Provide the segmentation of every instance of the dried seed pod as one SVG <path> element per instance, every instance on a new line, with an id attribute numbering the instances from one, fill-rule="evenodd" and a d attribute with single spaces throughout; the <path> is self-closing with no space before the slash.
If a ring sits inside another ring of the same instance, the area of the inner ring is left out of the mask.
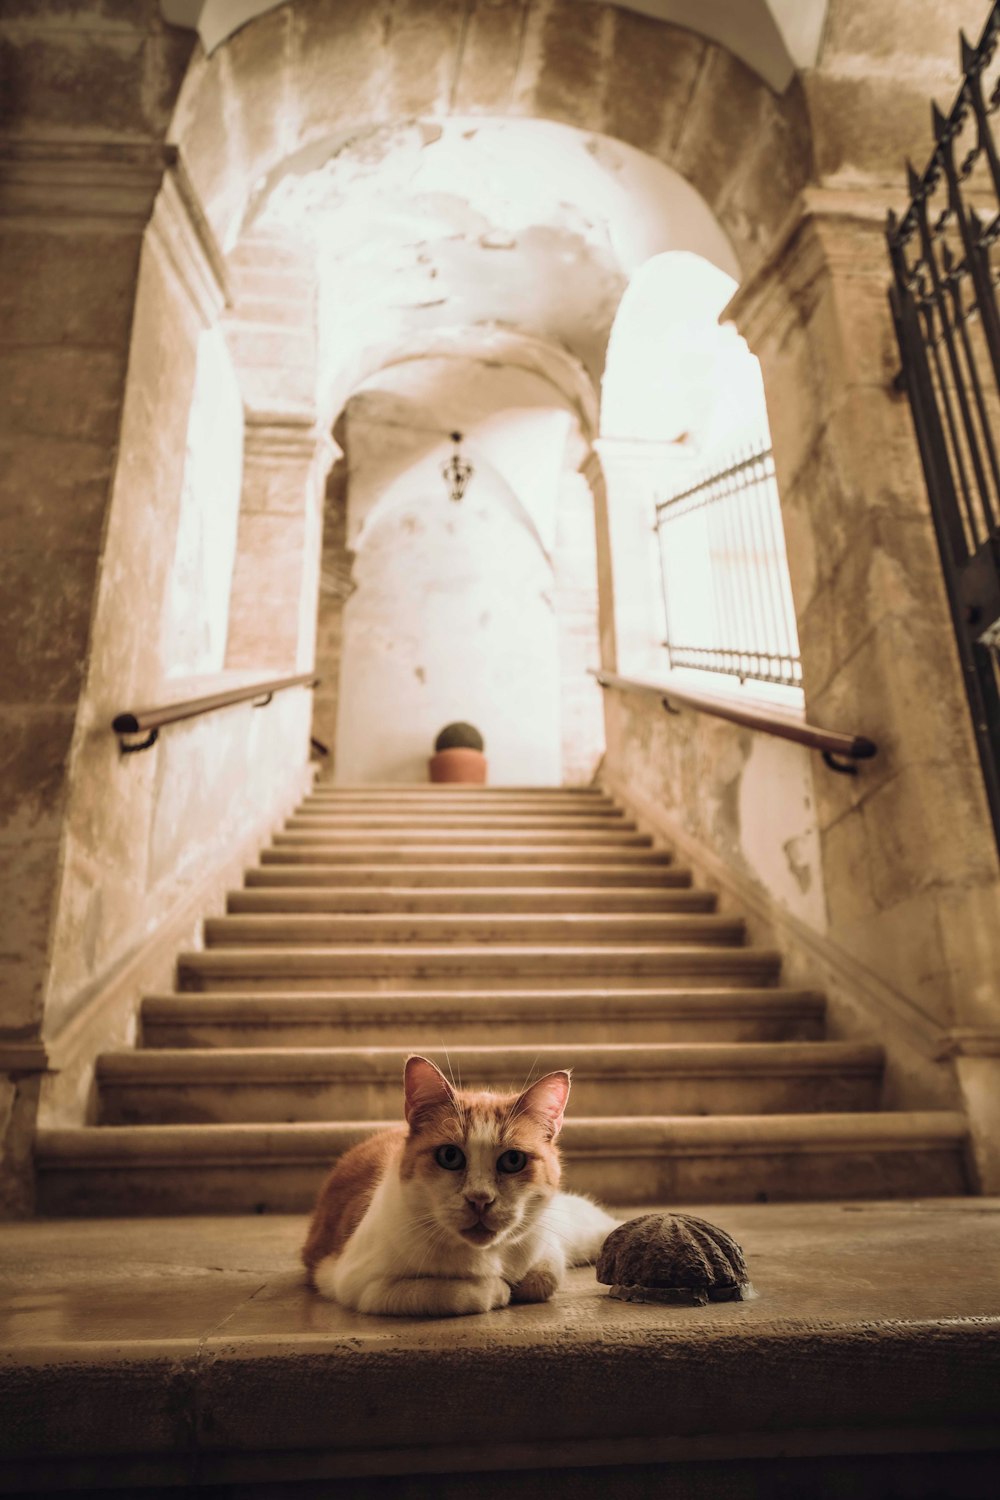
<path id="1" fill-rule="evenodd" d="M 705 1304 L 710 1301 L 742 1300 L 752 1295 L 745 1259 L 739 1245 L 723 1229 L 687 1214 L 651 1213 L 630 1220 L 613 1230 L 604 1242 L 596 1267 L 597 1280 L 611 1287 L 610 1295 L 621 1300 Z"/>

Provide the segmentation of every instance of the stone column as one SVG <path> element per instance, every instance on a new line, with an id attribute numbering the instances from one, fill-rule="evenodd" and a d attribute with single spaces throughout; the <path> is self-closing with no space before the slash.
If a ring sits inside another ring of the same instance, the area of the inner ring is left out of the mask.
<path id="1" fill-rule="evenodd" d="M 807 716 L 816 725 L 866 734 L 879 744 L 879 756 L 855 777 L 819 774 L 815 781 L 831 939 L 880 983 L 899 1013 L 959 1059 L 982 1187 L 1000 1190 L 1000 872 L 947 607 L 927 497 L 907 403 L 891 385 L 899 359 L 888 311 L 883 196 L 816 189 L 808 193 L 771 260 L 738 291 L 728 310 L 762 363 L 801 645 Z M 983 1068 L 991 1072 L 992 1088 L 983 1087 Z"/>
<path id="2" fill-rule="evenodd" d="M 226 668 L 258 668 L 279 675 L 310 670 L 314 664 L 323 499 L 326 476 L 337 451 L 330 437 L 318 431 L 311 417 L 271 419 L 251 413 L 246 423 L 241 509 L 230 605 Z"/>
<path id="3" fill-rule="evenodd" d="M 331 438 L 317 423 L 316 267 L 313 247 L 261 232 L 246 235 L 231 257 L 234 301 L 225 321 L 225 332 L 244 397 L 246 416 L 241 512 L 230 605 L 226 668 L 264 669 L 278 675 L 313 669 L 314 663 L 324 484 L 337 450 Z"/>
<path id="4" fill-rule="evenodd" d="M 598 454 L 590 449 L 579 470 L 587 482 L 593 498 L 595 530 L 598 605 L 598 632 L 601 669 L 611 672 L 617 672 L 617 642 L 616 635 L 614 577 L 612 563 L 612 542 L 607 489 L 603 468 Z"/>
<path id="5" fill-rule="evenodd" d="M 569 445 L 568 462 L 560 477 L 556 507 L 553 564 L 560 678 L 560 715 L 563 784 L 587 784 L 593 776 L 604 750 L 602 694 L 589 670 L 600 666 L 600 639 L 593 497 L 586 477 L 574 463 L 581 439 L 575 437 Z"/>
<path id="6" fill-rule="evenodd" d="M 345 605 L 355 587 L 352 575 L 354 554 L 347 549 L 347 488 L 348 462 L 345 454 L 332 468 L 326 489 L 321 557 L 321 574 L 317 618 L 316 666 L 320 681 L 313 694 L 313 733 L 329 752 L 323 763 L 323 776 L 332 776 L 335 772 L 335 752 Z"/>
<path id="7" fill-rule="evenodd" d="M 5 398 L 0 407 L 0 626 L 5 644 L 0 672 L 0 772 L 5 807 L 0 829 L 0 1069 L 10 1067 L 16 1081 L 0 1084 L 0 1133 L 9 1156 L 28 1149 L 30 1134 L 15 1124 L 34 1086 L 21 1069 L 39 1065 L 44 986 L 58 873 L 69 755 L 83 679 L 121 417 L 142 237 L 163 175 L 163 153 L 154 146 L 8 140 L 0 146 L 0 350 Z"/>

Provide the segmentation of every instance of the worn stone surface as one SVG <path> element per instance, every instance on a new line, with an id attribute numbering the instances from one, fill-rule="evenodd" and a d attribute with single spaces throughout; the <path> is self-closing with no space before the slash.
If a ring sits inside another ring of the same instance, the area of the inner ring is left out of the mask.
<path id="1" fill-rule="evenodd" d="M 528 0 L 483 0 L 468 11 L 460 68 L 453 91 L 453 107 L 456 113 L 485 114 L 504 113 L 510 106 L 525 34 L 532 8 Z"/>
<path id="2" fill-rule="evenodd" d="M 168 224 L 163 233 L 145 244 L 136 305 L 129 382 L 82 708 L 88 732 L 77 737 L 71 769 L 71 792 L 63 830 L 64 868 L 47 991 L 46 1032 L 52 1037 L 80 1004 L 143 942 L 189 888 L 209 871 L 272 806 L 280 805 L 305 758 L 309 702 L 302 693 L 277 702 L 263 715 L 246 706 L 223 715 L 177 726 L 146 756 L 123 760 L 106 726 L 114 711 L 219 688 L 218 678 L 177 678 L 178 642 L 168 602 L 178 568 L 182 504 L 211 506 L 222 498 L 217 492 L 187 495 L 186 446 L 198 348 L 205 313 L 165 249 L 171 242 Z M 299 621 L 297 585 L 293 595 L 291 670 Z M 292 564 L 298 586 L 302 571 L 301 544 Z"/>
<path id="3" fill-rule="evenodd" d="M 174 1484 L 191 1475 L 192 1456 L 220 1482 L 263 1472 L 282 1478 L 394 1471 L 393 1452 L 429 1471 L 453 1467 L 458 1424 L 469 1467 L 509 1467 L 514 1453 L 545 1466 L 585 1452 L 587 1463 L 705 1456 L 706 1433 L 714 1455 L 785 1451 L 791 1431 L 808 1454 L 877 1449 L 893 1434 L 893 1451 L 953 1449 L 957 1429 L 984 1440 L 995 1430 L 997 1205 L 992 1200 L 922 1204 L 730 1205 L 698 1209 L 741 1242 L 759 1295 L 755 1300 L 697 1308 L 634 1305 L 611 1300 L 589 1269 L 576 1271 L 553 1301 L 461 1320 L 375 1319 L 345 1312 L 304 1289 L 296 1258 L 305 1223 L 297 1217 L 100 1222 L 9 1226 L 0 1251 L 9 1473 L 26 1477 L 70 1454 L 93 1486 L 107 1479 L 110 1454 L 118 1481 L 144 1453 L 150 1476 Z M 608 1403 L 609 1380 L 620 1398 Z"/>
<path id="4" fill-rule="evenodd" d="M 71 139 L 84 134 L 95 140 L 163 138 L 194 42 L 192 34 L 164 25 L 155 0 L 140 0 L 139 4 L 119 11 L 112 25 L 99 6 L 77 6 L 70 16 L 57 4 L 45 3 L 12 14 L 7 6 L 0 31 L 2 61 L 16 85 L 7 92 L 0 116 L 0 128 L 20 136 Z"/>
<path id="5" fill-rule="evenodd" d="M 974 0 L 954 0 L 939 6 L 932 0 L 916 0 L 895 13 L 874 9 L 860 0 L 837 0 L 830 4 L 818 64 L 803 76 L 816 143 L 816 167 L 820 178 L 848 181 L 870 176 L 895 185 L 898 202 L 905 196 L 905 161 L 911 157 L 919 168 L 930 154 L 929 99 L 948 109 L 957 91 L 960 65 L 958 37 L 962 29 L 971 40 L 978 40 L 985 16 Z"/>
<path id="6" fill-rule="evenodd" d="M 0 417 L 0 543 L 5 654 L 0 676 L 0 737 L 4 804 L 0 820 L 0 1037 L 22 1044 L 41 1030 L 55 895 L 61 866 L 71 744 L 86 663 L 109 490 L 120 426 L 140 239 L 157 181 L 145 157 L 164 131 L 192 39 L 165 30 L 152 3 L 135 6 L 5 6 L 0 38 L 7 87 L 2 104 L 3 214 L 0 232 L 0 353 L 6 397 Z M 0 1169 L 0 1198 L 7 1213 L 30 1209 L 30 1147 L 38 1088 L 37 1076 L 15 1077 L 14 1105 Z"/>
<path id="7" fill-rule="evenodd" d="M 605 695 L 609 769 L 614 785 L 626 787 L 645 805 L 660 806 L 671 822 L 746 879 L 768 892 L 777 904 L 822 932 L 827 919 L 816 824 L 814 776 L 809 753 L 787 742 L 755 736 L 737 726 L 686 711 L 669 717 L 655 699 L 608 691 Z"/>

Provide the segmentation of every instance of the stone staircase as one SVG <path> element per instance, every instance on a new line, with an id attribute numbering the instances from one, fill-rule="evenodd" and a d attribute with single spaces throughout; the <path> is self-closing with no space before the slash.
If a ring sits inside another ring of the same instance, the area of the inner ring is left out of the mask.
<path id="1" fill-rule="evenodd" d="M 823 997 L 779 984 L 779 955 L 747 944 L 742 920 L 715 912 L 715 900 L 597 789 L 329 788 L 319 785 L 230 898 L 226 915 L 206 921 L 204 950 L 179 955 L 176 993 L 147 996 L 141 1010 L 141 1046 L 98 1058 L 98 1124 L 40 1132 L 36 1150 L 40 1207 L 46 1214 L 167 1214 L 307 1210 L 331 1160 L 378 1124 L 401 1117 L 401 1070 L 408 1051 L 423 1050 L 468 1084 L 514 1087 L 552 1066 L 573 1067 L 573 1101 L 562 1140 L 569 1185 L 613 1203 L 925 1196 L 966 1192 L 964 1118 L 948 1111 L 879 1111 L 883 1057 L 877 1045 L 825 1040 Z"/>

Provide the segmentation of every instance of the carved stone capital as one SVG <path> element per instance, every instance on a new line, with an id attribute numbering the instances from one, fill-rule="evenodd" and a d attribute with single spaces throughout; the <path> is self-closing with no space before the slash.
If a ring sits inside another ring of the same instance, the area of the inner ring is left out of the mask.
<path id="1" fill-rule="evenodd" d="M 106 229 L 108 222 L 142 232 L 148 222 L 168 159 L 161 145 L 86 141 L 38 141 L 8 139 L 0 141 L 0 209 L 5 217 L 21 217 L 52 224 L 62 230 L 85 233 L 89 229 Z"/>
<path id="2" fill-rule="evenodd" d="M 788 309 L 806 310 L 811 292 L 821 276 L 887 279 L 888 258 L 885 241 L 886 198 L 884 189 L 841 191 L 817 187 L 805 189 L 774 240 L 771 253 L 738 288 L 720 316 L 720 322 L 733 322 L 753 349 Z"/>

